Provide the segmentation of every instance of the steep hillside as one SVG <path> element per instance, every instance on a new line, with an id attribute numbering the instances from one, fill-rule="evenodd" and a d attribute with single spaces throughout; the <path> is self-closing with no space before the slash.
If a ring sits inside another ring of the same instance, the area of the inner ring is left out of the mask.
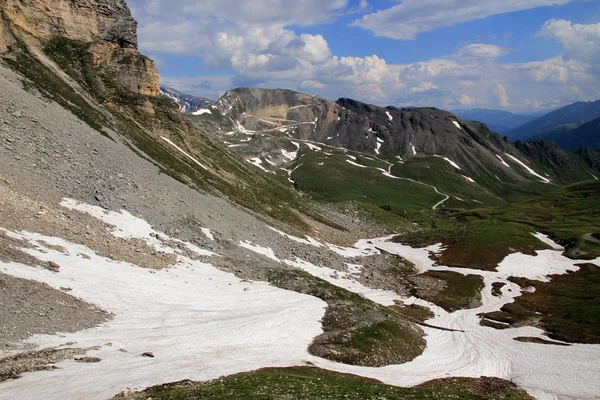
<path id="1" fill-rule="evenodd" d="M 549 113 L 543 116 L 507 132 L 507 136 L 514 140 L 527 140 L 537 135 L 556 129 L 564 129 L 563 126 L 569 130 L 573 125 L 578 126 L 600 117 L 600 100 L 592 102 L 577 102 Z"/>
<path id="2" fill-rule="evenodd" d="M 193 112 L 200 108 L 209 104 L 213 101 L 206 98 L 193 96 L 189 95 L 168 87 L 160 86 L 160 90 L 163 95 L 168 97 L 172 99 L 179 104 L 180 108 L 180 112 L 185 113 Z"/>
<path id="3" fill-rule="evenodd" d="M 538 116 L 532 115 L 515 114 L 507 111 L 487 109 L 459 109 L 450 111 L 462 119 L 481 122 L 486 124 L 490 130 L 503 134 L 519 126 L 538 118 Z"/>
<path id="4" fill-rule="evenodd" d="M 600 173 L 600 148 L 581 148 L 577 151 L 577 155 L 581 157 L 588 165 L 596 171 Z"/>
<path id="5" fill-rule="evenodd" d="M 587 122 L 579 126 L 565 126 L 561 129 L 555 129 L 535 136 L 530 140 L 545 140 L 554 142 L 564 149 L 574 152 L 583 147 L 594 148 L 600 148 L 600 118 Z"/>

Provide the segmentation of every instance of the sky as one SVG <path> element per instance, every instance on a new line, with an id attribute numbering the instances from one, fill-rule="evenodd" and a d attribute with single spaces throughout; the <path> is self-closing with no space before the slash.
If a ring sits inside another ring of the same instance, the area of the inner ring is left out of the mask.
<path id="1" fill-rule="evenodd" d="M 287 88 L 333 100 L 344 96 L 379 105 L 410 106 L 432 106 L 448 110 L 479 108 L 501 109 L 516 112 L 532 112 L 555 108 L 577 101 L 590 101 L 600 99 L 600 0 L 177 0 L 127 0 L 138 23 L 139 50 L 154 60 L 159 68 L 162 84 L 189 94 L 216 99 L 233 87 Z"/>

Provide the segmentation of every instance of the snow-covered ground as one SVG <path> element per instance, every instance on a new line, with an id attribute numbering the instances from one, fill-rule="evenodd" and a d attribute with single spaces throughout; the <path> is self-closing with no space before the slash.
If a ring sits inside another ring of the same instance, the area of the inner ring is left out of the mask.
<path id="1" fill-rule="evenodd" d="M 416 249 L 389 241 L 391 237 L 362 240 L 347 248 L 332 245 L 313 238 L 298 238 L 272 229 L 292 241 L 329 249 L 347 258 L 378 253 L 382 250 L 400 255 L 414 263 L 418 271 L 437 270 L 482 275 L 485 283 L 481 307 L 449 313 L 427 302 L 413 298 L 404 299 L 392 292 L 368 288 L 354 279 L 363 267 L 349 264 L 349 272 L 340 272 L 309 263 L 302 259 L 284 260 L 266 245 L 243 240 L 239 245 L 281 263 L 298 268 L 385 305 L 400 301 L 429 306 L 436 316 L 427 323 L 457 331 L 447 331 L 425 327 L 427 347 L 423 354 L 409 363 L 379 368 L 356 367 L 333 362 L 310 355 L 307 349 L 313 338 L 322 332 L 320 323 L 326 303 L 313 297 L 275 288 L 265 283 L 243 281 L 208 264 L 188 258 L 158 239 L 150 225 L 126 212 L 117 213 L 65 199 L 63 206 L 86 212 L 108 223 L 115 236 L 141 238 L 160 251 L 178 254 L 178 263 L 167 270 L 150 271 L 131 264 L 109 260 L 80 245 L 30 232 L 4 232 L 9 236 L 27 241 L 34 247 L 23 250 L 44 261 L 53 261 L 61 265 L 59 273 L 15 263 L 0 263 L 0 271 L 15 276 L 44 282 L 55 288 L 70 287 L 73 295 L 113 313 L 114 319 L 96 328 L 63 335 L 36 335 L 30 341 L 43 347 L 72 345 L 78 347 L 101 346 L 87 354 L 103 359 L 97 364 L 81 364 L 70 361 L 59 362 L 57 370 L 27 373 L 22 378 L 0 384 L 0 399 L 51 399 L 74 398 L 106 399 L 127 388 L 138 388 L 183 379 L 206 380 L 229 374 L 271 366 L 302 365 L 309 361 L 320 367 L 375 378 L 394 385 L 408 386 L 447 376 L 495 376 L 511 380 L 541 399 L 593 399 L 600 391 L 600 345 L 553 346 L 514 341 L 517 336 L 544 337 L 540 329 L 529 327 L 501 330 L 480 326 L 477 314 L 497 310 L 520 294 L 519 286 L 506 280 L 511 275 L 544 280 L 549 275 L 577 269 L 577 261 L 563 257 L 560 247 L 543 235 L 536 236 L 553 248 L 530 256 L 516 253 L 507 257 L 494 272 L 435 266 L 428 256 L 440 250 L 440 246 Z M 491 291 L 493 282 L 503 282 L 502 295 L 496 298 Z M 187 247 L 201 255 L 209 254 L 205 249 Z M 154 358 L 140 356 L 145 352 L 154 352 Z M 168 238 L 164 233 L 158 232 L 161 238 Z M 599 259 L 590 262 L 600 265 Z"/>
<path id="2" fill-rule="evenodd" d="M 326 303 L 314 297 L 280 289 L 261 282 L 245 282 L 208 264 L 180 256 L 176 265 L 166 270 L 153 271 L 123 262 L 116 262 L 99 256 L 86 247 L 36 233 L 7 231 L 7 235 L 30 242 L 35 248 L 24 250 L 44 261 L 54 261 L 60 265 L 60 273 L 13 263 L 0 263 L 0 271 L 14 276 L 44 282 L 55 288 L 69 287 L 71 294 L 113 313 L 114 319 L 97 328 L 61 335 L 36 335 L 30 341 L 43 347 L 64 346 L 87 348 L 100 345 L 100 350 L 90 351 L 87 355 L 102 358 L 100 363 L 84 364 L 68 361 L 59 363 L 60 369 L 25 374 L 22 378 L 0 384 L 0 399 L 107 399 L 128 388 L 144 388 L 150 385 L 185 379 L 206 380 L 229 374 L 270 366 L 288 366 L 302 364 L 310 357 L 306 350 L 313 338 L 322 332 L 320 321 L 324 314 Z M 126 232 L 132 232 L 131 237 L 145 237 L 149 241 L 156 240 L 146 222 L 125 213 L 105 212 L 97 207 L 79 207 L 117 227 L 112 233 L 127 237 Z M 153 352 L 154 358 L 142 357 L 143 352 Z M 58 251 L 54 246 L 62 246 L 67 252 Z"/>

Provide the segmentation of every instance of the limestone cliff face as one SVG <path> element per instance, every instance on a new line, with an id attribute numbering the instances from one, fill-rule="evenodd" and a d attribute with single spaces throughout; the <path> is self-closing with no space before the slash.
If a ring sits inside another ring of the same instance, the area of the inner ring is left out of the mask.
<path id="1" fill-rule="evenodd" d="M 124 0 L 0 0 L 1 19 L 0 24 L 0 52 L 3 52 L 18 39 L 34 39 L 43 40 L 49 37 L 60 36 L 75 40 L 92 43 L 90 49 L 95 64 L 110 68 L 125 87 L 132 91 L 148 95 L 156 95 L 160 94 L 158 72 L 152 61 L 137 51 L 137 24 Z"/>

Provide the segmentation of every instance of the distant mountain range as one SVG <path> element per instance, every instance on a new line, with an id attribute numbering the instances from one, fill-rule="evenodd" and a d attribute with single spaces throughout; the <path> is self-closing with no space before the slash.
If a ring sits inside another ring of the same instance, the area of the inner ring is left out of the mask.
<path id="1" fill-rule="evenodd" d="M 600 148 L 600 118 L 587 122 L 579 126 L 576 124 L 563 125 L 544 133 L 534 136 L 533 139 L 538 140 L 545 140 L 554 142 L 564 149 L 574 152 L 583 147 Z"/>
<path id="2" fill-rule="evenodd" d="M 454 114 L 466 120 L 476 121 L 485 123 L 489 129 L 498 133 L 504 134 L 522 125 L 534 120 L 539 117 L 539 114 L 517 114 L 502 110 L 484 109 L 458 109 L 450 111 Z"/>
<path id="3" fill-rule="evenodd" d="M 528 140 L 532 139 L 541 140 L 552 140 L 557 139 L 561 136 L 590 121 L 600 118 L 600 100 L 592 102 L 577 102 L 546 114 L 543 116 L 526 123 L 508 132 L 507 136 L 513 140 Z M 584 146 L 591 147 L 589 144 L 582 142 Z"/>
<path id="4" fill-rule="evenodd" d="M 185 113 L 193 112 L 200 108 L 209 104 L 213 101 L 206 98 L 189 95 L 181 92 L 172 88 L 164 86 L 160 86 L 160 92 L 164 95 L 172 99 L 178 103 L 180 107 L 180 112 Z"/>

